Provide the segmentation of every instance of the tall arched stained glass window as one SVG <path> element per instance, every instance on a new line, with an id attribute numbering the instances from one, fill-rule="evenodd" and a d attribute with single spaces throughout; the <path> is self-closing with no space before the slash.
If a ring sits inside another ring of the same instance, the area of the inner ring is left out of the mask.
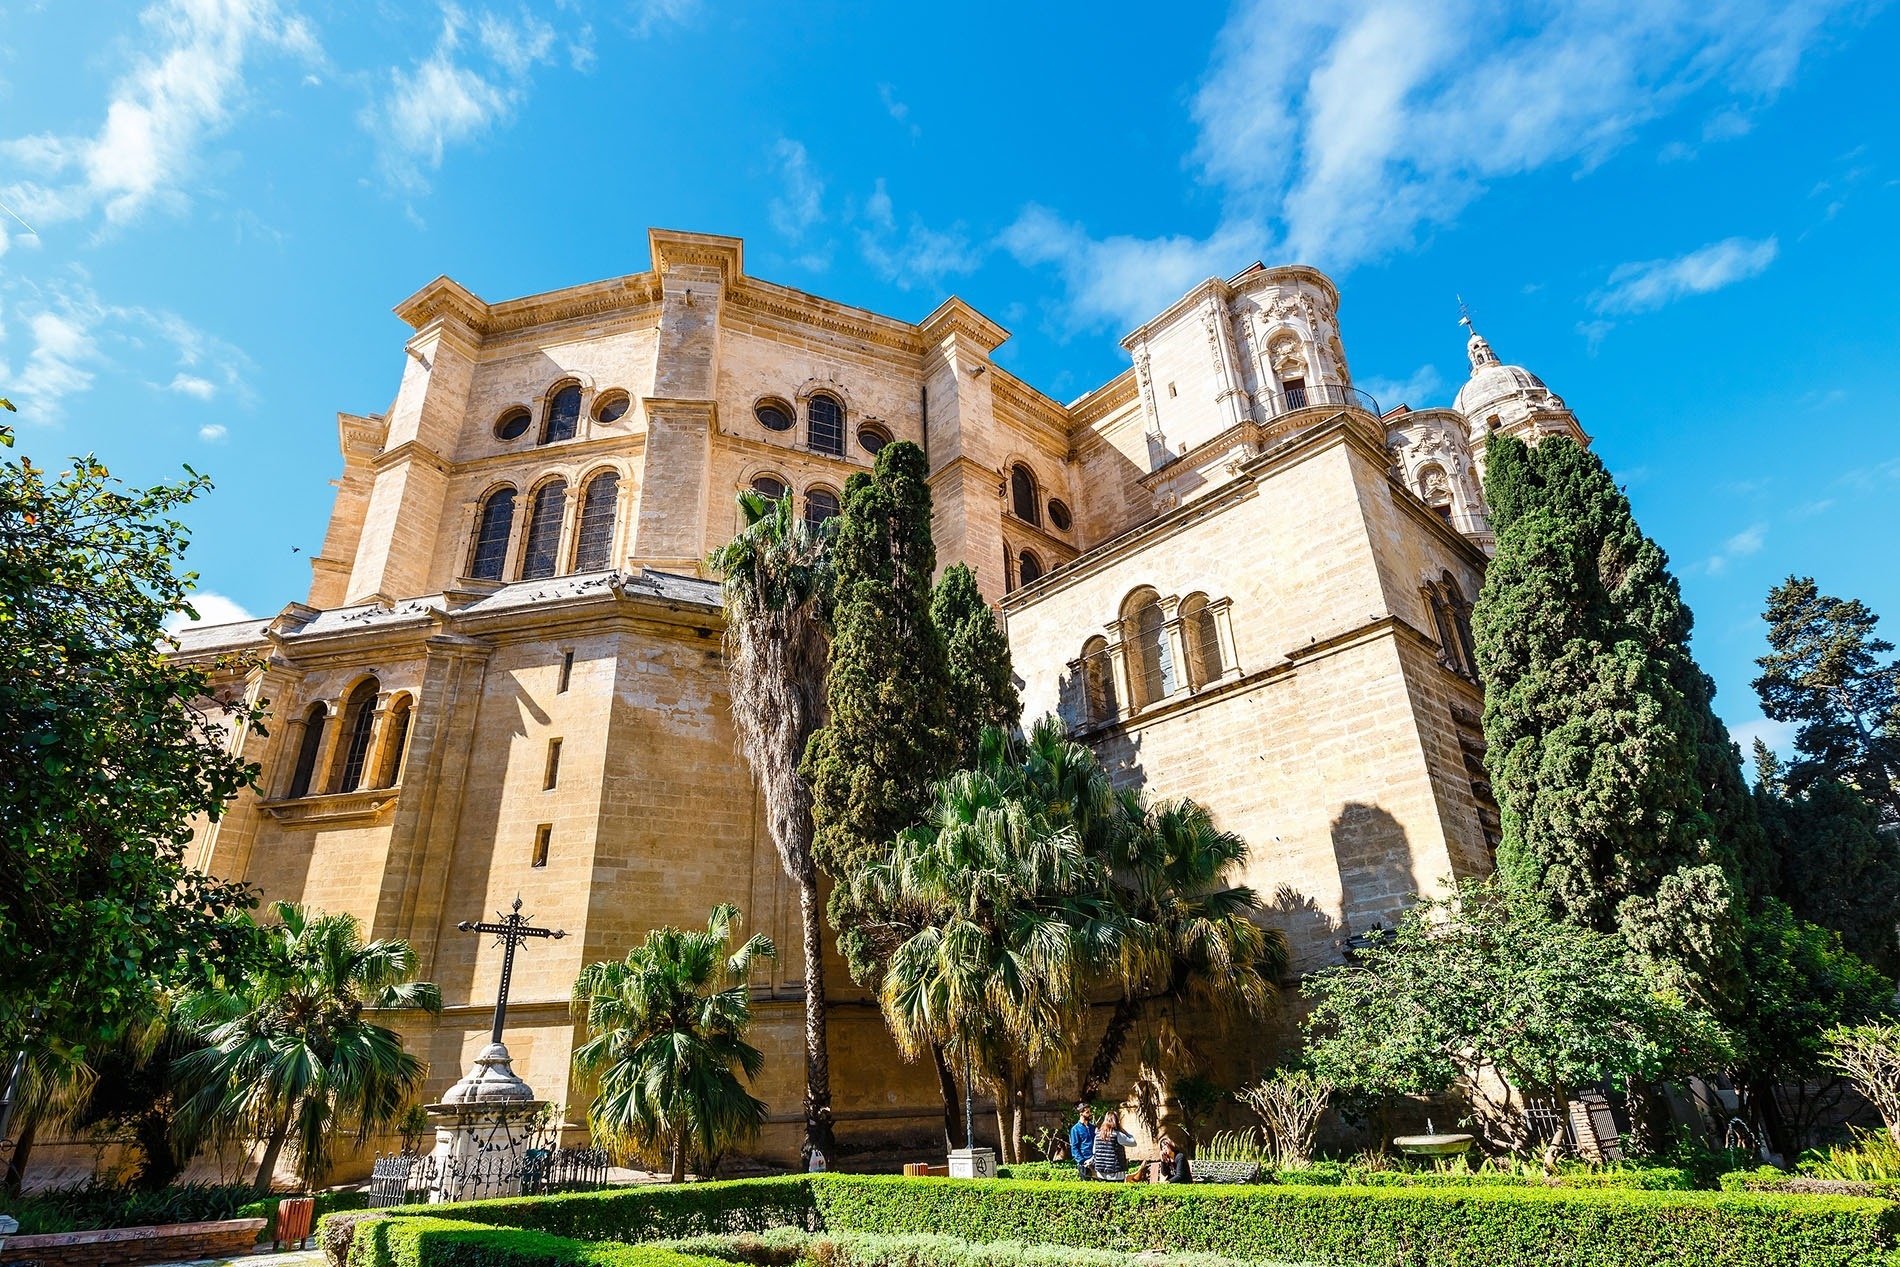
<path id="1" fill-rule="evenodd" d="M 302 738 L 287 796 L 292 799 L 301 798 L 311 794 L 316 765 L 322 747 L 327 716 L 326 705 L 316 702 L 306 713 Z"/>
<path id="2" fill-rule="evenodd" d="M 400 775 L 413 713 L 412 698 L 404 693 L 391 704 L 385 723 L 387 735 L 381 769 L 375 785 L 379 787 L 396 787 Z"/>
<path id="3" fill-rule="evenodd" d="M 472 548 L 468 574 L 472 579 L 497 580 L 501 578 L 507 557 L 517 492 L 510 487 L 493 492 L 484 503 L 478 518 L 476 537 Z"/>
<path id="4" fill-rule="evenodd" d="M 829 396 L 820 394 L 812 396 L 807 404 L 808 426 L 808 444 L 814 451 L 842 457 L 844 451 L 844 410 L 837 400 Z"/>
<path id="5" fill-rule="evenodd" d="M 1040 524 L 1037 489 L 1034 476 L 1026 466 L 1019 464 L 1012 468 L 1010 477 L 1013 514 L 1019 519 L 1030 524 Z"/>
<path id="6" fill-rule="evenodd" d="M 565 481 L 555 479 L 543 484 L 536 490 L 530 515 L 520 575 L 522 580 L 552 577 L 557 572 L 559 543 L 566 498 Z"/>
<path id="7" fill-rule="evenodd" d="M 345 712 L 345 748 L 342 767 L 337 783 L 337 792 L 353 792 L 361 786 L 373 736 L 379 684 L 375 678 L 370 678 L 358 685 L 349 697 Z"/>
<path id="8" fill-rule="evenodd" d="M 840 504 L 837 495 L 829 490 L 821 487 L 815 487 L 807 490 L 805 497 L 805 518 L 807 525 L 815 531 L 825 522 L 837 516 L 840 512 Z"/>
<path id="9" fill-rule="evenodd" d="M 611 566 L 618 484 L 618 473 L 607 471 L 595 475 L 585 486 L 576 545 L 574 570 L 581 572 L 603 570 Z"/>
<path id="10" fill-rule="evenodd" d="M 1145 706 L 1163 700 L 1175 692 L 1176 675 L 1163 613 L 1156 595 L 1151 589 L 1132 596 L 1128 606 L 1129 614 L 1125 618 L 1131 628 L 1135 646 L 1131 674 L 1137 705 Z"/>
<path id="11" fill-rule="evenodd" d="M 570 384 L 555 392 L 549 403 L 540 441 L 545 444 L 572 439 L 576 434 L 580 415 L 582 392 L 578 385 Z"/>

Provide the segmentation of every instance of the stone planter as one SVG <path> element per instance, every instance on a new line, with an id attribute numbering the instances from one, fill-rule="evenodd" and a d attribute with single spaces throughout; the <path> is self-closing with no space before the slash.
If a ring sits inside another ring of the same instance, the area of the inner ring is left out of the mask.
<path id="1" fill-rule="evenodd" d="M 250 1253 L 267 1221 L 261 1217 L 229 1220 L 6 1237 L 0 1241 L 0 1267 L 140 1267 L 144 1265 L 235 1257 Z"/>

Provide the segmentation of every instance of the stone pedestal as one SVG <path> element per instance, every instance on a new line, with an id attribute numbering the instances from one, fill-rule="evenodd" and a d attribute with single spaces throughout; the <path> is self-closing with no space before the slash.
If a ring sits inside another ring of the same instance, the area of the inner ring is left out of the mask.
<path id="1" fill-rule="evenodd" d="M 521 1195 L 527 1151 L 539 1130 L 541 1111 L 547 1106 L 513 1071 L 505 1044 L 491 1042 L 477 1057 L 469 1072 L 449 1090 L 441 1103 L 425 1107 L 436 1132 L 431 1202 L 461 1201 Z"/>
<path id="2" fill-rule="evenodd" d="M 977 1147 L 951 1150 L 948 1160 L 949 1175 L 953 1178 L 970 1178 L 989 1179 L 997 1177 L 997 1164 L 994 1150 L 986 1147 Z"/>

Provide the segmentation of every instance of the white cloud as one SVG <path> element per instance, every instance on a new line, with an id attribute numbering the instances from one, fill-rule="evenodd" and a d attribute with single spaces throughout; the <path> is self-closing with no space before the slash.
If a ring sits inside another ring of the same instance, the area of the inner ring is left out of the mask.
<path id="1" fill-rule="evenodd" d="M 168 390 L 193 397 L 202 401 L 208 401 L 216 394 L 217 388 L 210 380 L 180 371 L 168 385 Z M 221 437 L 224 429 L 220 427 L 218 431 Z"/>
<path id="2" fill-rule="evenodd" d="M 198 435 L 201 440 L 207 443 L 220 443 L 226 439 L 228 434 L 227 428 L 220 424 L 207 424 L 199 429 Z"/>
<path id="3" fill-rule="evenodd" d="M 1778 253 L 1778 241 L 1773 236 L 1759 241 L 1734 236 L 1677 257 L 1621 264 L 1611 271 L 1606 287 L 1592 298 L 1592 306 L 1600 313 L 1633 313 L 1654 310 L 1685 296 L 1708 293 L 1759 275 L 1771 265 Z"/>
<path id="4" fill-rule="evenodd" d="M 110 224 L 127 223 L 153 203 L 183 204 L 181 187 L 192 172 L 204 141 L 227 127 L 243 98 L 245 61 L 254 50 L 267 47 L 315 61 L 321 55 L 308 24 L 272 0 L 160 0 L 143 10 L 144 43 L 152 50 L 114 85 L 103 124 L 92 137 L 40 135 L 14 139 L 0 146 L 0 153 L 39 178 L 9 185 L 2 196 L 27 220 L 43 223 L 79 218 L 100 208 Z"/>
<path id="5" fill-rule="evenodd" d="M 1758 523 L 1728 538 L 1723 544 L 1721 551 L 1707 559 L 1706 569 L 1710 575 L 1721 575 L 1734 560 L 1751 556 L 1759 552 L 1765 543 L 1767 525 Z"/>
<path id="6" fill-rule="evenodd" d="M 1094 240 L 1081 225 L 1063 219 L 1049 209 L 1031 203 L 1002 234 L 999 243 L 1024 265 L 1052 264 L 1060 271 L 1068 294 L 1063 320 L 1073 329 L 1087 329 L 1118 325 L 1127 330 L 1150 318 L 1192 286 L 1211 275 L 1238 272 L 1250 238 L 1241 225 L 1224 229 L 1207 240 L 1181 235 L 1156 239 L 1122 236 Z"/>
<path id="7" fill-rule="evenodd" d="M 701 0 L 634 0 L 631 5 L 632 31 L 637 38 L 646 38 L 665 26 L 687 24 L 702 7 Z"/>
<path id="8" fill-rule="evenodd" d="M 176 613 L 165 623 L 166 630 L 175 631 L 197 625 L 214 626 L 258 620 L 236 601 L 214 591 L 202 590 L 191 595 L 190 601 L 197 614 L 197 619 L 192 619 L 181 612 Z"/>
<path id="9" fill-rule="evenodd" d="M 813 228 L 824 221 L 823 198 L 826 184 L 816 172 L 803 143 L 782 137 L 773 148 L 773 160 L 783 193 L 771 200 L 768 209 L 774 228 L 794 242 L 799 242 Z"/>
<path id="10" fill-rule="evenodd" d="M 1192 110 L 1198 138 L 1190 159 L 1217 199 L 1218 225 L 1205 239 L 1095 239 L 1077 226 L 1054 226 L 1033 207 L 1010 233 L 1027 248 L 1018 257 L 1056 265 L 1072 288 L 1077 325 L 1138 322 L 1155 310 L 1130 307 L 1135 295 L 1159 292 L 1133 278 L 1149 260 L 1165 271 L 1198 257 L 1194 278 L 1232 273 L 1256 256 L 1299 259 L 1337 271 L 1410 247 L 1436 226 L 1450 222 L 1492 183 L 1559 164 L 1587 172 L 1632 140 L 1645 125 L 1692 103 L 1705 112 L 1712 97 L 1737 110 L 1769 98 L 1789 80 L 1827 21 L 1854 7 L 1850 0 L 1616 0 L 1503 12 L 1474 0 L 1348 0 L 1333 6 L 1289 6 L 1279 0 L 1240 0 L 1220 34 Z M 1712 138 L 1730 134 L 1746 117 L 1718 109 L 1705 129 Z"/>
<path id="11" fill-rule="evenodd" d="M 879 85 L 880 98 L 890 118 L 905 126 L 913 139 L 920 137 L 922 130 L 919 125 L 909 120 L 910 109 L 907 104 L 896 97 L 894 85 L 883 83 Z"/>
<path id="12" fill-rule="evenodd" d="M 59 425 L 72 416 L 75 400 L 90 391 L 100 369 L 136 374 L 153 386 L 201 399 L 226 390 L 243 400 L 251 395 L 244 379 L 251 362 L 241 351 L 168 312 L 102 303 L 90 290 L 79 288 L 36 292 L 14 308 L 22 314 L 30 345 L 20 373 L 7 379 L 7 389 L 25 423 Z"/>
<path id="13" fill-rule="evenodd" d="M 1358 377 L 1355 384 L 1376 399 L 1382 409 L 1388 410 L 1400 404 L 1406 404 L 1416 409 L 1430 406 L 1444 393 L 1446 385 L 1436 365 L 1427 364 L 1420 367 L 1406 379 L 1398 380 L 1376 377 Z"/>
<path id="14" fill-rule="evenodd" d="M 471 141 L 508 118 L 525 97 L 533 67 L 551 62 L 557 35 L 553 27 L 524 12 L 519 22 L 483 13 L 473 21 L 475 39 L 472 48 L 466 38 L 471 23 L 460 8 L 445 3 L 441 30 L 430 54 L 408 68 L 391 67 L 388 92 L 361 114 L 361 124 L 380 140 L 382 169 L 392 184 L 412 192 L 427 192 L 428 173 L 439 169 L 449 146 Z"/>
<path id="15" fill-rule="evenodd" d="M 1730 737 L 1741 749 L 1745 763 L 1750 763 L 1754 740 L 1759 738 L 1771 749 L 1784 755 L 1791 752 L 1798 727 L 1796 723 L 1771 721 L 1764 718 L 1757 718 L 1729 728 Z"/>

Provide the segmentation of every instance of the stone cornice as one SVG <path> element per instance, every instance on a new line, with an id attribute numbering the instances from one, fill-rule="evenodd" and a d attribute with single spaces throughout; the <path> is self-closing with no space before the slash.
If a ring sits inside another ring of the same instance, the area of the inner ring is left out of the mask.
<path id="1" fill-rule="evenodd" d="M 1106 414 L 1138 400 L 1138 385 L 1134 369 L 1131 365 L 1102 385 L 1070 401 L 1066 408 L 1078 427 L 1091 425 Z"/>
<path id="2" fill-rule="evenodd" d="M 394 314 L 418 331 L 434 321 L 447 318 L 479 331 L 487 319 L 488 305 L 477 296 L 445 275 L 440 275 L 393 308 Z"/>
<path id="3" fill-rule="evenodd" d="M 452 469 L 454 474 L 466 474 L 517 466 L 531 459 L 539 459 L 542 466 L 553 466 L 585 461 L 600 456 L 637 456 L 645 451 L 646 433 L 643 429 L 621 433 L 596 436 L 585 439 L 488 455 L 452 462 Z"/>
<path id="4" fill-rule="evenodd" d="M 450 474 L 455 464 L 450 460 L 416 440 L 411 439 L 380 453 L 369 462 L 373 469 L 380 471 L 406 460 L 419 460 L 443 474 Z"/>
<path id="5" fill-rule="evenodd" d="M 915 327 L 899 320 L 818 297 L 796 289 L 748 277 L 727 292 L 726 300 L 729 310 L 775 329 L 796 331 L 802 328 L 813 328 L 879 348 L 900 352 L 908 357 L 921 357 L 925 347 Z"/>
<path id="6" fill-rule="evenodd" d="M 1157 315 L 1124 337 L 1120 342 L 1122 347 L 1132 354 L 1137 347 L 1162 329 L 1172 324 L 1188 311 L 1212 298 L 1224 303 L 1229 292 L 1227 283 L 1219 277 L 1209 277 L 1194 287 Z"/>
<path id="7" fill-rule="evenodd" d="M 388 424 L 386 417 L 379 415 L 361 416 L 338 412 L 337 417 L 340 449 L 347 462 L 349 458 L 373 458 L 381 452 L 387 438 Z"/>
<path id="8" fill-rule="evenodd" d="M 1317 287 L 1327 295 L 1330 307 L 1336 311 L 1339 303 L 1339 293 L 1336 285 L 1330 277 L 1315 267 L 1301 264 L 1289 264 L 1269 267 L 1259 266 L 1248 269 L 1230 279 L 1227 284 L 1230 294 L 1236 295 L 1248 293 L 1261 285 L 1290 281 L 1303 282 Z"/>
<path id="9" fill-rule="evenodd" d="M 992 394 L 995 405 L 1012 408 L 1028 421 L 1041 427 L 1050 434 L 1050 448 L 1065 451 L 1070 447 L 1071 417 L 1065 407 L 1006 371 L 992 365 Z"/>
<path id="10" fill-rule="evenodd" d="M 918 324 L 917 331 L 927 344 L 936 345 L 953 335 L 961 335 L 979 346 L 986 355 L 1011 337 L 1009 331 L 955 295 L 945 300 Z"/>
<path id="11" fill-rule="evenodd" d="M 720 271 L 723 282 L 729 287 L 744 276 L 743 259 L 743 239 L 736 237 L 654 228 L 648 229 L 649 247 L 653 273 L 664 273 L 678 266 L 714 267 Z"/>

